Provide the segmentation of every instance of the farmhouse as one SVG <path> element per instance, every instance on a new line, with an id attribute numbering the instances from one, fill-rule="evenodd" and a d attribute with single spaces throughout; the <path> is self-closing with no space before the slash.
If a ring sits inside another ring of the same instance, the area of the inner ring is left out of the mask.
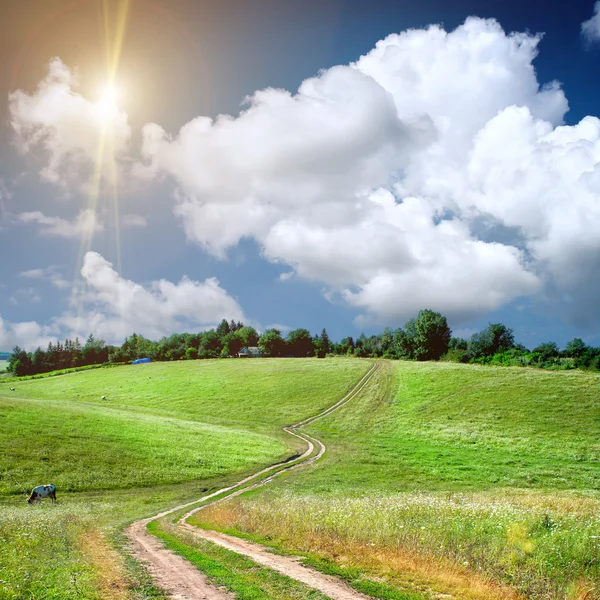
<path id="1" fill-rule="evenodd" d="M 264 357 L 259 347 L 255 346 L 250 346 L 245 348 L 242 348 L 238 354 L 238 357 L 243 358 L 243 357 L 250 358 L 257 358 Z"/>

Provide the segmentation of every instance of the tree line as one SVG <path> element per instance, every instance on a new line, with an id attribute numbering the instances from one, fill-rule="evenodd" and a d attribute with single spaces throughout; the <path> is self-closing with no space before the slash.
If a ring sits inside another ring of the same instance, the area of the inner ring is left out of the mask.
<path id="1" fill-rule="evenodd" d="M 29 375 L 82 366 L 107 363 L 128 363 L 139 358 L 163 361 L 237 357 L 243 348 L 258 347 L 261 354 L 268 357 L 324 357 L 329 354 L 409 360 L 444 360 L 468 363 L 514 366 L 532 366 L 551 369 L 567 369 L 576 368 L 600 370 L 600 348 L 588 346 L 579 338 L 572 339 L 562 351 L 554 342 L 543 343 L 531 351 L 515 342 L 513 330 L 500 323 L 490 325 L 467 340 L 453 336 L 444 316 L 431 310 L 423 310 L 400 329 L 387 328 L 380 334 L 368 337 L 362 334 L 357 338 L 345 337 L 338 343 L 331 341 L 325 329 L 319 334 L 311 335 L 307 329 L 295 329 L 283 336 L 280 330 L 272 328 L 260 334 L 255 329 L 240 322 L 223 320 L 215 329 L 197 333 L 176 333 L 155 342 L 134 333 L 120 346 L 109 345 L 90 334 L 83 346 L 77 339 L 48 345 L 46 350 L 38 348 L 31 354 L 16 346 L 8 360 L 8 370 L 17 376 Z"/>

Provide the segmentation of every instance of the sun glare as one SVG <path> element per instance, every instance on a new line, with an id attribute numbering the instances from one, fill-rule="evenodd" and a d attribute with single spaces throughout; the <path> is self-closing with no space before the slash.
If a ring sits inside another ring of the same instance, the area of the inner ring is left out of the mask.
<path id="1" fill-rule="evenodd" d="M 107 119 L 116 113 L 118 109 L 117 105 L 118 93 L 114 86 L 107 86 L 103 91 L 99 99 L 96 104 L 101 117 Z"/>

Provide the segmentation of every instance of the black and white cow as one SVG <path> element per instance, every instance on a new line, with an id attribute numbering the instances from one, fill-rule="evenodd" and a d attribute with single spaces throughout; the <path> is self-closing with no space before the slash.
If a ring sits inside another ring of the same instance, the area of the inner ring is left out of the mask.
<path id="1" fill-rule="evenodd" d="M 28 503 L 41 502 L 42 498 L 50 498 L 54 502 L 56 502 L 56 486 L 52 484 L 42 485 L 37 486 L 33 489 L 29 498 L 28 499 Z"/>

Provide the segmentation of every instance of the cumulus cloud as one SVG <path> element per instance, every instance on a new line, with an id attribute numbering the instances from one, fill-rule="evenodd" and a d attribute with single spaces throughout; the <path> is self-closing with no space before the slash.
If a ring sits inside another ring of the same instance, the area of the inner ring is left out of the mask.
<path id="1" fill-rule="evenodd" d="M 108 100 L 92 102 L 76 92 L 78 83 L 76 74 L 72 71 L 57 57 L 50 62 L 48 74 L 34 93 L 29 94 L 20 89 L 9 94 L 10 121 L 18 148 L 23 152 L 31 152 L 38 149 L 43 150 L 45 163 L 41 171 L 42 178 L 70 190 L 74 187 L 89 191 L 94 184 L 94 174 L 102 176 L 107 169 L 113 170 L 113 158 L 123 158 L 131 133 L 126 115 Z"/>
<path id="2" fill-rule="evenodd" d="M 600 41 L 600 1 L 597 1 L 594 5 L 594 13 L 592 17 L 581 24 L 581 33 L 587 41 L 591 43 Z"/>
<path id="3" fill-rule="evenodd" d="M 16 220 L 21 223 L 28 224 L 39 224 L 41 233 L 45 235 L 66 238 L 77 238 L 85 236 L 89 237 L 93 232 L 103 230 L 103 226 L 98 220 L 95 211 L 88 209 L 83 209 L 73 220 L 47 216 L 39 211 L 27 212 L 16 215 Z"/>
<path id="4" fill-rule="evenodd" d="M 438 26 L 390 35 L 355 63 L 326 70 L 301 85 L 296 95 L 272 88 L 254 93 L 238 117 L 221 116 L 213 121 L 202 116 L 188 122 L 174 138 L 155 124 L 146 125 L 138 174 L 150 178 L 166 173 L 177 181 L 175 210 L 188 237 L 222 259 L 244 236 L 257 239 L 267 260 L 291 266 L 295 275 L 325 284 L 327 297 L 337 297 L 362 310 L 361 320 L 397 322 L 426 306 L 441 310 L 457 321 L 477 317 L 518 297 L 555 292 L 570 298 L 572 315 L 579 314 L 586 303 L 600 300 L 600 286 L 589 286 L 590 275 L 600 267 L 600 238 L 594 234 L 600 225 L 600 126 L 597 118 L 588 117 L 574 127 L 563 126 L 568 102 L 558 82 L 539 84 L 533 64 L 541 36 L 522 33 L 506 34 L 496 21 L 471 18 L 451 33 Z"/>
<path id="5" fill-rule="evenodd" d="M 63 277 L 57 267 L 53 266 L 49 266 L 51 267 L 31 269 L 20 272 L 19 276 L 23 278 L 50 282 L 55 287 L 62 289 L 68 288 L 71 284 L 65 279 Z"/>
<path id="6" fill-rule="evenodd" d="M 0 314 L 0 349 L 4 351 L 10 351 L 14 347 L 18 345 L 28 351 L 32 351 L 39 346 L 46 347 L 49 342 L 57 342 L 54 326 L 43 326 L 34 321 L 26 322 L 17 322 L 13 323 L 5 321 Z"/>
<path id="7" fill-rule="evenodd" d="M 162 279 L 145 286 L 121 277 L 114 269 L 111 263 L 96 252 L 89 252 L 85 255 L 81 272 L 84 282 L 83 296 L 77 300 L 79 306 L 56 320 L 62 329 L 83 335 L 91 332 L 111 342 L 119 341 L 135 332 L 154 339 L 179 331 L 195 331 L 208 328 L 223 319 L 245 320 L 244 314 L 237 301 L 224 290 L 217 279 L 209 278 L 202 282 L 194 281 L 185 276 L 178 284 Z"/>
<path id="8" fill-rule="evenodd" d="M 330 68 L 303 82 L 296 94 L 280 89 L 262 89 L 246 99 L 239 116 L 195 117 L 173 136 L 154 123 L 144 126 L 141 159 L 131 172 L 148 182 L 169 175 L 176 183 L 175 210 L 187 237 L 221 260 L 244 238 L 255 239 L 265 259 L 289 267 L 279 279 L 301 278 L 322 284 L 326 298 L 341 300 L 361 311 L 360 320 L 397 324 L 425 306 L 440 310 L 457 322 L 478 317 L 522 296 L 550 299 L 579 324 L 598 322 L 600 236 L 600 121 L 591 115 L 572 127 L 563 125 L 569 104 L 558 82 L 539 83 L 533 64 L 541 36 L 524 33 L 507 34 L 497 22 L 472 17 L 452 32 L 437 26 L 390 35 L 354 63 Z M 32 96 L 19 91 L 11 96 L 11 121 L 23 148 L 46 147 L 49 159 L 45 174 L 50 180 L 94 161 L 99 129 L 93 104 L 74 93 L 73 74 L 59 61 L 53 61 L 49 76 Z M 122 279 L 97 255 L 84 268 L 89 298 L 109 314 L 107 329 L 123 331 L 125 321 L 159 334 L 158 322 L 175 329 L 194 316 L 189 312 L 170 314 L 164 306 L 180 296 L 159 281 L 148 289 Z M 112 304 L 98 281 L 110 281 L 123 297 L 138 297 L 150 305 L 148 323 L 126 303 Z M 130 134 L 125 114 L 114 112 L 115 148 L 124 151 Z M 212 295 L 226 294 L 214 279 L 201 283 L 185 281 L 170 286 L 195 294 L 210 288 Z M 79 133 L 71 116 L 90 117 L 90 126 Z M 106 323 L 97 309 L 98 325 Z M 142 226 L 141 218 L 128 224 Z"/>

